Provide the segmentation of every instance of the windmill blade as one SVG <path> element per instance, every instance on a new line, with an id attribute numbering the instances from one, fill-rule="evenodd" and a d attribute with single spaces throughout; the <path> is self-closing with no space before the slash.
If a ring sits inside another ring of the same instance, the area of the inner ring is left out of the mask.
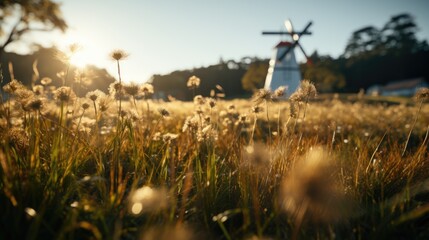
<path id="1" fill-rule="evenodd" d="M 278 59 L 280 61 L 282 61 L 287 54 L 295 47 L 297 42 L 296 42 L 290 46 Z"/>
<path id="2" fill-rule="evenodd" d="M 297 44 L 301 50 L 304 55 L 307 61 L 309 59 L 308 56 L 301 45 L 302 44 L 297 43 Z"/>
<path id="3" fill-rule="evenodd" d="M 288 35 L 291 33 L 287 32 L 273 31 L 263 31 L 262 34 L 265 35 Z"/>
<path id="4" fill-rule="evenodd" d="M 312 25 L 312 21 L 310 21 L 307 25 L 302 32 L 298 33 L 299 35 L 300 36 L 305 33 L 305 34 L 309 34 L 307 32 L 308 28 Z"/>
<path id="5" fill-rule="evenodd" d="M 299 42 L 298 42 L 302 34 L 308 34 L 307 29 L 312 25 L 312 21 L 310 21 L 306 26 L 303 31 L 302 31 L 298 33 L 294 33 L 292 36 L 294 42 L 290 48 L 284 53 L 279 57 L 279 61 L 282 61 L 289 51 L 294 48 L 298 45 L 300 46 L 301 50 L 303 50 L 301 46 L 299 44 Z"/>
<path id="6" fill-rule="evenodd" d="M 289 33 L 293 34 L 293 27 L 292 23 L 290 19 L 287 19 L 284 24 L 285 24 L 285 26 L 286 28 Z"/>

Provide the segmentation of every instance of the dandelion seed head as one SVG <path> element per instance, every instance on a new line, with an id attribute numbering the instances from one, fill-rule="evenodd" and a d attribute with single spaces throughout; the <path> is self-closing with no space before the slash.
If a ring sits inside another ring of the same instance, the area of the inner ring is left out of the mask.
<path id="1" fill-rule="evenodd" d="M 153 85 L 149 83 L 146 83 L 142 85 L 140 91 L 145 98 L 147 98 L 154 94 L 154 89 Z"/>
<path id="2" fill-rule="evenodd" d="M 115 50 L 110 53 L 110 57 L 114 60 L 118 61 L 126 59 L 129 55 L 129 54 L 122 50 L 116 49 L 118 50 Z"/>
<path id="3" fill-rule="evenodd" d="M 44 94 L 44 86 L 42 85 L 35 85 L 35 87 L 34 85 L 32 89 L 34 93 L 34 94 L 39 96 Z"/>
<path id="4" fill-rule="evenodd" d="M 165 118 L 170 116 L 170 113 L 167 109 L 163 108 L 158 108 L 158 112 L 162 115 L 161 116 Z"/>
<path id="5" fill-rule="evenodd" d="M 137 85 L 133 83 L 131 83 L 123 86 L 124 90 L 125 93 L 129 95 L 134 97 L 138 95 L 140 91 L 140 87 Z"/>
<path id="6" fill-rule="evenodd" d="M 187 83 L 187 87 L 191 89 L 198 88 L 200 84 L 200 78 L 199 78 L 195 76 L 191 76 L 188 80 Z"/>
<path id="7" fill-rule="evenodd" d="M 259 106 L 253 106 L 251 109 L 252 113 L 258 114 L 257 113 L 263 112 L 263 108 Z"/>
<path id="8" fill-rule="evenodd" d="M 107 111 L 112 101 L 112 99 L 108 96 L 103 96 L 105 97 L 101 97 L 98 102 L 99 109 L 102 113 L 103 112 Z"/>
<path id="9" fill-rule="evenodd" d="M 216 105 L 216 100 L 212 98 L 210 98 L 208 99 L 208 103 L 210 107 L 210 108 L 214 108 Z"/>
<path id="10" fill-rule="evenodd" d="M 151 138 L 155 141 L 160 141 L 162 138 L 162 133 L 160 132 L 156 132 L 153 136 L 153 138 Z"/>
<path id="11" fill-rule="evenodd" d="M 168 133 L 164 134 L 162 138 L 165 143 L 170 143 L 174 140 L 178 138 L 178 136 L 180 135 L 171 133 Z"/>
<path id="12" fill-rule="evenodd" d="M 23 84 L 22 86 L 22 83 L 15 79 L 12 79 L 10 82 L 3 86 L 3 91 L 7 93 L 13 93 L 17 90 L 20 89 L 25 88 Z"/>
<path id="13" fill-rule="evenodd" d="M 254 94 L 253 99 L 253 100 L 255 103 L 257 105 L 264 101 L 267 101 L 272 100 L 272 92 L 270 90 L 264 89 L 260 89 Z"/>
<path id="14" fill-rule="evenodd" d="M 86 102 L 83 102 L 81 105 L 82 109 L 86 110 L 87 109 L 90 107 L 90 104 Z"/>
<path id="15" fill-rule="evenodd" d="M 20 128 L 14 127 L 10 129 L 9 129 L 6 134 L 6 138 L 10 146 L 15 148 L 20 152 L 25 152 L 27 148 L 28 150 L 29 144 L 29 138 L 25 131 Z"/>
<path id="16" fill-rule="evenodd" d="M 94 102 L 100 97 L 105 96 L 105 93 L 97 89 L 98 90 L 91 91 L 86 94 L 86 97 L 89 99 Z"/>
<path id="17" fill-rule="evenodd" d="M 195 96 L 193 101 L 195 105 L 204 105 L 205 103 L 205 99 L 204 97 L 200 95 L 197 95 Z"/>
<path id="18" fill-rule="evenodd" d="M 273 94 L 273 98 L 279 98 L 283 96 L 284 96 L 284 95 L 286 91 L 287 87 L 283 86 L 281 86 L 279 87 L 275 90 Z"/>
<path id="19" fill-rule="evenodd" d="M 314 84 L 308 80 L 303 80 L 300 85 L 300 89 L 305 97 L 308 99 L 312 99 L 312 98 L 316 97 L 317 93 L 317 92 L 316 88 Z"/>
<path id="20" fill-rule="evenodd" d="M 34 97 L 36 98 L 33 98 L 29 99 L 25 105 L 24 109 L 28 109 L 30 111 L 41 111 L 42 107 L 43 107 L 44 103 L 43 99 Z"/>
<path id="21" fill-rule="evenodd" d="M 46 86 L 52 83 L 52 79 L 48 77 L 45 77 L 40 80 L 40 81 L 42 85 Z"/>
<path id="22" fill-rule="evenodd" d="M 59 88 L 54 92 L 54 99 L 56 99 L 58 101 L 66 103 L 71 102 L 72 102 L 76 99 L 76 95 L 73 90 L 69 87 L 64 86 Z"/>
<path id="23" fill-rule="evenodd" d="M 319 147 L 311 149 L 294 169 L 292 169 L 288 177 L 282 183 L 280 198 L 281 207 L 288 213 L 295 216 L 304 214 L 305 217 L 314 221 L 324 221 L 329 222 L 339 220 L 348 212 L 344 194 L 344 188 L 338 182 L 334 174 L 335 166 L 327 151 Z"/>
<path id="24" fill-rule="evenodd" d="M 418 101 L 425 101 L 429 100 L 429 88 L 420 88 L 416 91 L 415 98 Z"/>

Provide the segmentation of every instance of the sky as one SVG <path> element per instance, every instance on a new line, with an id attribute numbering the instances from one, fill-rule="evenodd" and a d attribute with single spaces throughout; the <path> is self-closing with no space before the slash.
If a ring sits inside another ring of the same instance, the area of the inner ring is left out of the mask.
<path id="1" fill-rule="evenodd" d="M 429 39 L 429 1 L 425 0 L 327 0 L 321 1 L 299 0 L 258 0 L 156 0 L 60 0 L 63 15 L 69 26 L 68 32 L 30 33 L 22 42 L 11 46 L 9 50 L 25 52 L 25 42 L 36 42 L 46 46 L 55 45 L 62 49 L 73 43 L 78 43 L 81 47 L 80 53 L 75 57 L 83 64 L 89 63 L 108 70 L 111 75 L 117 78 L 115 62 L 110 59 L 109 55 L 113 50 L 120 49 L 128 53 L 128 58 L 121 62 L 122 81 L 140 83 L 147 81 L 154 74 L 166 74 L 173 71 L 196 68 L 216 64 L 221 59 L 238 61 L 244 56 L 264 58 L 270 58 L 273 53 L 273 47 L 281 40 L 289 40 L 285 37 L 275 36 L 263 36 L 261 31 L 278 31 L 285 30 L 284 23 L 285 19 L 291 19 L 295 30 L 302 30 L 309 21 L 314 21 L 310 29 L 313 35 L 301 37 L 300 42 L 308 55 L 317 50 L 319 54 L 337 57 L 342 54 L 353 31 L 369 25 L 380 28 L 394 15 L 401 13 L 408 13 L 414 16 L 419 29 L 417 36 L 419 40 Z M 303 61 L 304 57 L 297 49 L 296 53 L 298 61 Z"/>

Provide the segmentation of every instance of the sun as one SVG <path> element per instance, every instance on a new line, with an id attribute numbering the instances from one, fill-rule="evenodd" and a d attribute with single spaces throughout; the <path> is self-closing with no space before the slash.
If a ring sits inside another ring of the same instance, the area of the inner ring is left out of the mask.
<path id="1" fill-rule="evenodd" d="M 78 68 L 84 68 L 91 64 L 94 64 L 93 59 L 94 61 L 94 58 L 90 52 L 83 50 L 85 49 L 79 49 L 81 50 L 77 50 L 75 53 L 71 54 L 69 61 L 71 65 L 72 65 Z"/>
<path id="2" fill-rule="evenodd" d="M 90 65 L 97 65 L 101 59 L 100 54 L 97 50 L 98 48 L 96 47 L 95 40 L 90 38 L 83 38 L 82 34 L 72 33 L 72 32 L 62 36 L 61 42 L 61 48 L 66 54 L 70 65 L 74 66 L 78 68 L 84 68 Z"/>

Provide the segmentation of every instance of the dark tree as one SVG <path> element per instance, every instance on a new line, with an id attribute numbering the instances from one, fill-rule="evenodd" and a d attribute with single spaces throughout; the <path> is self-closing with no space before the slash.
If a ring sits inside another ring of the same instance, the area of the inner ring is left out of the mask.
<path id="1" fill-rule="evenodd" d="M 246 72 L 241 80 L 242 82 L 243 89 L 248 91 L 251 92 L 261 88 L 264 87 L 264 84 L 266 76 L 268 71 L 269 65 L 268 60 L 264 61 L 255 61 L 251 63 L 250 64 L 247 71 Z"/>
<path id="2" fill-rule="evenodd" d="M 25 34 L 32 31 L 48 31 L 56 29 L 59 29 L 64 32 L 68 26 L 62 16 L 60 9 L 60 5 L 50 0 L 0 0 L 0 38 L 2 42 L 0 42 L 0 57 L 4 52 L 5 48 L 11 43 L 20 39 Z"/>

